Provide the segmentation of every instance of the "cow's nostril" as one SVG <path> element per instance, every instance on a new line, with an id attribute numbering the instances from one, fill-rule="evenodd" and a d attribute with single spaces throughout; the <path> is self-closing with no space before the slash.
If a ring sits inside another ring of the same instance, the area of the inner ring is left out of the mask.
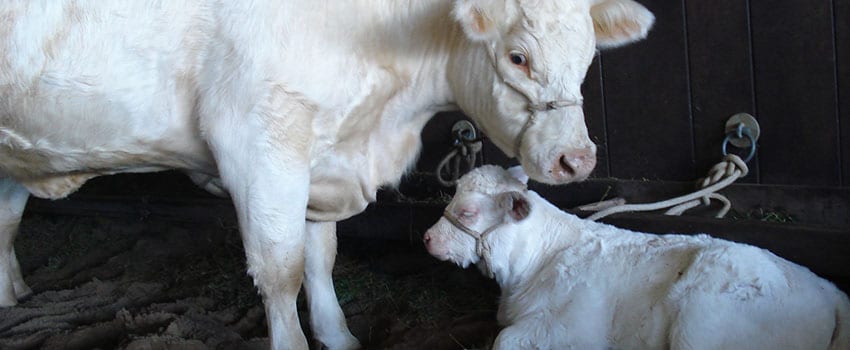
<path id="1" fill-rule="evenodd" d="M 576 175 L 576 171 L 580 166 L 580 160 L 576 158 L 572 157 L 567 157 L 566 155 L 562 155 L 559 160 L 560 170 L 567 175 L 572 176 Z"/>
<path id="2" fill-rule="evenodd" d="M 428 244 L 431 240 L 431 238 L 429 234 L 427 232 L 423 237 L 423 242 L 424 244 Z"/>

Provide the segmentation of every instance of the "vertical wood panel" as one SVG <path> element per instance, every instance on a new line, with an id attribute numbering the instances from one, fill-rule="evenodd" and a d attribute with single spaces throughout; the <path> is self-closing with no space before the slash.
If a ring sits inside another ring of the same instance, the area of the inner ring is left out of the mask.
<path id="1" fill-rule="evenodd" d="M 520 164 L 515 158 L 510 158 L 505 155 L 500 149 L 487 139 L 486 138 L 482 148 L 483 160 L 484 164 L 492 164 L 499 165 L 504 167 L 508 167 Z"/>
<path id="2" fill-rule="evenodd" d="M 610 176 L 608 160 L 608 153 L 606 133 L 604 102 L 604 97 L 602 88 L 601 63 L 598 55 L 590 66 L 582 86 L 582 92 L 584 99 L 584 107 L 585 119 L 589 135 L 591 139 L 597 146 L 597 164 L 591 176 L 597 178 L 604 178 Z"/>
<path id="3" fill-rule="evenodd" d="M 841 132 L 840 137 L 841 141 L 842 183 L 843 186 L 850 186 L 850 0 L 834 0 L 834 20 L 836 37 L 838 85 L 839 117 Z"/>
<path id="4" fill-rule="evenodd" d="M 688 89 L 683 10 L 681 1 L 659 0 L 641 0 L 643 4 L 656 15 L 656 23 L 647 40 L 624 47 L 603 52 L 602 56 L 608 143 L 612 176 L 620 178 L 641 178 L 671 180 L 693 180 L 695 174 L 692 156 L 693 152 Z"/>
<path id="5" fill-rule="evenodd" d="M 833 44 L 832 3 L 828 0 L 782 0 L 778 1 L 751 1 L 751 17 L 756 95 L 756 101 L 763 132 L 760 142 L 760 166 L 762 183 L 772 184 L 833 186 L 839 184 L 838 133 L 836 129 L 835 73 Z"/>
<path id="6" fill-rule="evenodd" d="M 695 161 L 697 172 L 706 171 L 722 158 L 721 146 L 725 136 L 724 131 L 725 122 L 731 115 L 741 112 L 754 114 L 752 71 L 750 48 L 749 21 L 747 2 L 740 0 L 686 0 L 690 77 L 694 131 Z M 757 156 L 749 163 L 750 173 L 742 182 L 757 182 L 758 177 Z"/>

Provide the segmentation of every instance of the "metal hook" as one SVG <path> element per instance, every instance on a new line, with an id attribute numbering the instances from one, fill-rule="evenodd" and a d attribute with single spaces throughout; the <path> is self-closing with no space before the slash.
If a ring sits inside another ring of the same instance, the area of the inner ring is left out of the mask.
<path id="1" fill-rule="evenodd" d="M 745 127 L 744 123 L 739 123 L 736 127 L 734 131 L 729 132 L 724 139 L 722 145 L 722 153 L 725 157 L 728 153 L 727 150 L 727 146 L 733 139 L 741 139 L 745 137 L 749 140 L 749 150 L 748 154 L 744 159 L 745 163 L 750 161 L 754 156 L 756 149 L 756 141 L 749 128 Z"/>
<path id="2" fill-rule="evenodd" d="M 452 130 L 454 135 L 453 146 L 456 146 L 462 143 L 466 142 L 470 142 L 476 140 L 477 136 L 476 130 L 473 124 L 466 120 L 460 120 L 453 125 Z"/>

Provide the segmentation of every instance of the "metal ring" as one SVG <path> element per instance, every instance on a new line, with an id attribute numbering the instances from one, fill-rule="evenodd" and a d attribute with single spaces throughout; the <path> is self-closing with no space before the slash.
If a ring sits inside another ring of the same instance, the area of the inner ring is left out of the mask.
<path id="1" fill-rule="evenodd" d="M 749 152 L 747 156 L 744 160 L 745 163 L 750 161 L 754 156 L 756 149 L 756 142 L 749 128 L 745 127 L 743 123 L 737 125 L 737 127 L 735 131 L 727 133 L 727 135 L 724 139 L 722 145 L 722 153 L 725 157 L 728 154 L 727 149 L 727 144 L 729 144 L 732 138 L 741 138 L 745 137 L 749 139 L 750 143 L 749 148 Z"/>

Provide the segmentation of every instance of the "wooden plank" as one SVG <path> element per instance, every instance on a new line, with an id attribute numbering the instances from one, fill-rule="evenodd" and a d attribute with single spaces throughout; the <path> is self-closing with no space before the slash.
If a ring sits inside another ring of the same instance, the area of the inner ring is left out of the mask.
<path id="1" fill-rule="evenodd" d="M 836 111 L 835 63 L 832 17 L 832 4 L 830 0 L 783 0 L 774 2 L 751 1 L 751 17 L 757 109 L 763 132 L 760 141 L 760 173 L 762 182 L 769 184 L 785 184 L 834 186 L 839 184 L 839 150 Z"/>
<path id="2" fill-rule="evenodd" d="M 651 214 L 621 214 L 603 219 L 603 221 L 621 227 L 644 232 L 662 233 L 707 233 L 719 238 L 750 244 L 768 249 L 785 258 L 808 267 L 822 276 L 846 279 L 850 276 L 850 257 L 846 253 L 850 248 L 850 228 L 831 229 L 793 224 L 777 224 L 746 220 L 737 221 L 695 217 L 673 217 Z M 127 218 L 142 218 L 183 222 L 217 222 L 229 226 L 235 224 L 235 212 L 230 202 L 224 199 L 196 200 L 191 201 L 154 199 L 146 201 L 109 198 L 96 198 L 53 201 L 34 199 L 28 204 L 28 211 L 58 215 L 79 215 Z M 362 214 L 339 223 L 338 231 L 341 236 L 397 240 L 418 241 L 425 230 L 435 223 L 442 214 L 445 203 L 379 203 L 371 206 Z"/>
<path id="3" fill-rule="evenodd" d="M 797 187 L 738 183 L 719 191 L 732 202 L 732 211 L 727 217 L 784 219 L 795 224 L 833 228 L 846 228 L 850 226 L 850 188 L 801 186 Z M 690 182 L 677 182 L 599 179 L 592 179 L 581 183 L 568 186 L 550 186 L 531 184 L 531 188 L 561 208 L 571 208 L 612 198 L 621 197 L 633 204 L 658 202 L 694 192 L 694 184 Z M 719 206 L 715 201 L 709 209 L 696 208 L 687 212 L 687 215 L 702 215 L 712 218 Z"/>
<path id="4" fill-rule="evenodd" d="M 746 1 L 734 0 L 718 0 L 714 1 L 686 0 L 688 44 L 694 137 L 695 164 L 697 172 L 706 171 L 721 159 L 725 122 L 732 115 L 743 112 L 755 115 L 750 44 L 748 6 Z M 758 161 L 757 156 L 749 164 L 750 174 L 739 182 L 758 182 Z"/>
<path id="5" fill-rule="evenodd" d="M 836 44 L 838 96 L 839 106 L 839 117 L 841 146 L 842 180 L 842 186 L 850 186 L 850 19 L 850 0 L 834 0 L 834 19 Z"/>
<path id="6" fill-rule="evenodd" d="M 602 51 L 602 61 L 609 156 L 612 177 L 629 179 L 640 178 L 674 180 L 691 180 L 695 177 L 687 74 L 683 4 L 666 0 L 643 0 L 643 4 L 656 15 L 656 23 L 647 40 L 616 49 Z"/>
<path id="7" fill-rule="evenodd" d="M 610 177 L 610 170 L 608 160 L 608 151 L 606 139 L 606 125 L 604 105 L 603 85 L 601 67 L 601 58 L 598 54 L 594 59 L 590 66 L 582 86 L 582 92 L 584 99 L 584 107 L 585 119 L 589 135 L 591 139 L 597 146 L 597 165 L 589 177 L 598 178 Z"/>
<path id="8" fill-rule="evenodd" d="M 97 177 L 88 181 L 75 195 L 81 193 L 85 195 L 126 196 L 130 197 L 137 196 L 160 196 L 193 198 L 200 197 L 212 197 L 214 196 L 193 183 L 185 173 L 175 170 L 147 173 L 124 173 Z"/>

